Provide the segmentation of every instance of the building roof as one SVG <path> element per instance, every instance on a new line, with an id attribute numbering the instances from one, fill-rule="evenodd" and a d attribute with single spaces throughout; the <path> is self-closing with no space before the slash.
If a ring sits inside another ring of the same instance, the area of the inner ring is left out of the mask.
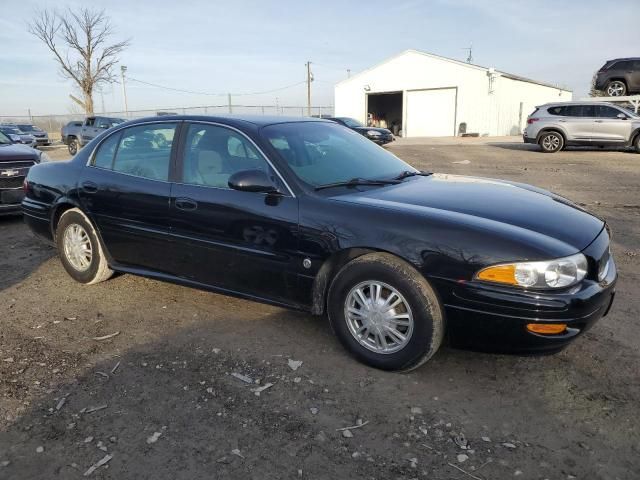
<path id="1" fill-rule="evenodd" d="M 393 60 L 409 53 L 413 53 L 457 64 L 468 68 L 477 69 L 487 72 L 492 69 L 478 65 L 468 63 L 454 59 L 426 52 L 413 49 L 408 49 L 377 64 L 354 75 L 347 79 L 340 81 L 337 85 L 350 81 L 365 73 L 375 69 Z M 493 69 L 497 73 L 501 76 L 514 80 L 535 84 L 564 91 L 571 92 L 571 90 L 552 84 L 531 79 L 499 70 Z"/>

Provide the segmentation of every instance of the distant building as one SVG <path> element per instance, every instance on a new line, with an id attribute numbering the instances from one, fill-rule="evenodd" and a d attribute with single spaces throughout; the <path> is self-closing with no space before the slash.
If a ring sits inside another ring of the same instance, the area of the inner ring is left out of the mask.
<path id="1" fill-rule="evenodd" d="M 453 136 L 466 132 L 492 136 L 501 135 L 520 135 L 525 125 L 527 116 L 539 105 L 549 102 L 568 101 L 572 100 L 572 92 L 562 88 L 511 74 L 415 50 L 407 50 L 369 69 L 350 77 L 335 86 L 335 115 L 355 118 L 365 124 L 369 123 L 401 132 L 404 137 Z"/>

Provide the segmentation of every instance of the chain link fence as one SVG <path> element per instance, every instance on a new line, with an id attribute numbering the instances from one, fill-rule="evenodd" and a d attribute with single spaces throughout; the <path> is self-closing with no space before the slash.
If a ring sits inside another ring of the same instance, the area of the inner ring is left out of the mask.
<path id="1" fill-rule="evenodd" d="M 218 115 L 241 114 L 292 116 L 307 116 L 307 106 L 255 105 L 226 105 L 214 105 L 190 107 L 157 108 L 124 112 L 97 112 L 93 115 L 121 118 L 128 120 L 145 117 L 171 114 L 190 115 Z M 83 121 L 86 116 L 85 114 L 71 114 L 10 116 L 0 115 L 0 124 L 33 124 L 47 132 L 51 141 L 59 141 L 61 137 L 61 130 L 63 126 L 72 121 Z M 333 106 L 311 106 L 311 115 L 317 117 L 325 117 L 332 116 L 334 110 Z"/>

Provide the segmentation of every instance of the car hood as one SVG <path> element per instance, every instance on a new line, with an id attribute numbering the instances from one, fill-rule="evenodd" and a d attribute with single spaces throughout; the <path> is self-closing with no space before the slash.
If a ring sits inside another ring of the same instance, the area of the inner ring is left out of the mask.
<path id="1" fill-rule="evenodd" d="M 26 145 L 18 144 L 7 144 L 9 145 L 0 144 L 0 163 L 9 161 L 22 160 L 32 160 L 36 161 L 38 158 L 38 152 L 32 148 Z"/>
<path id="2" fill-rule="evenodd" d="M 387 129 L 383 128 L 369 127 L 354 127 L 353 129 L 359 132 L 375 131 L 379 132 L 383 134 L 391 134 L 391 131 Z"/>
<path id="3" fill-rule="evenodd" d="M 564 198 L 547 191 L 528 185 L 491 179 L 443 174 L 435 174 L 428 177 L 415 177 L 405 180 L 401 184 L 333 197 L 337 201 L 350 202 L 382 208 L 405 210 L 427 215 L 444 212 L 451 212 L 468 217 L 459 217 L 460 222 L 466 219 L 478 226 L 478 220 L 488 220 L 524 229 L 556 239 L 579 251 L 587 247 L 601 231 L 605 224 L 602 220 Z M 489 223 L 485 228 L 492 228 Z"/>

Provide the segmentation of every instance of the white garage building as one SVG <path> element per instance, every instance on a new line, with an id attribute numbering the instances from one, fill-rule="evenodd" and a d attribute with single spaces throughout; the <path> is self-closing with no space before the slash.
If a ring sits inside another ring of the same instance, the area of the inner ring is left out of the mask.
<path id="1" fill-rule="evenodd" d="M 572 100 L 572 92 L 558 87 L 499 71 L 415 50 L 408 50 L 335 85 L 335 115 L 354 118 L 362 123 L 389 128 L 405 137 L 452 136 L 467 132 L 490 136 L 505 135 L 520 135 L 525 125 L 527 116 L 533 111 L 535 106 L 549 102 Z"/>

